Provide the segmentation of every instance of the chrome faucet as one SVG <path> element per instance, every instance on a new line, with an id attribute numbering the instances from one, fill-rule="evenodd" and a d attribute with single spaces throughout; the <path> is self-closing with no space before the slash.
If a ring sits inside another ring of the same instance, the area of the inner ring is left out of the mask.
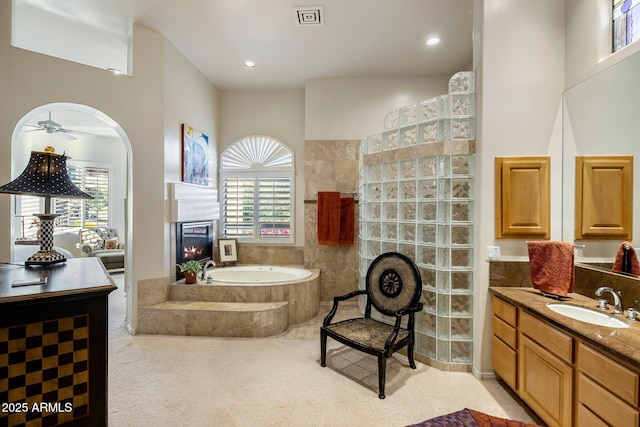
<path id="1" fill-rule="evenodd" d="M 209 266 L 214 267 L 216 266 L 215 262 L 212 260 L 210 260 L 206 262 L 203 267 L 200 279 L 203 280 L 207 279 L 206 278 L 206 272 L 209 267 Z"/>
<path id="2" fill-rule="evenodd" d="M 599 287 L 595 292 L 595 296 L 600 296 L 604 292 L 608 292 L 612 294 L 614 301 L 614 314 L 623 314 L 623 309 L 620 297 L 620 291 L 615 291 L 609 287 Z"/>

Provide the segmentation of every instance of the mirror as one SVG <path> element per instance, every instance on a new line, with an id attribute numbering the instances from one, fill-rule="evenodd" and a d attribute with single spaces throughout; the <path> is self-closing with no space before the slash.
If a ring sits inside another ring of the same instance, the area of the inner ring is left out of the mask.
<path id="1" fill-rule="evenodd" d="M 575 155 L 633 155 L 636 160 L 640 154 L 640 101 L 640 81 L 639 77 L 640 63 L 640 52 L 637 52 L 565 91 L 564 98 L 563 143 L 563 157 L 562 174 L 563 178 L 562 241 L 574 241 L 575 196 Z M 612 263 L 621 241 L 617 240 L 582 240 L 577 243 L 586 245 L 584 250 L 576 251 L 576 262 L 607 262 Z M 635 227 L 631 243 L 635 249 L 640 249 L 640 198 L 637 194 L 633 201 L 633 223 Z M 633 179 L 633 190 L 640 190 L 640 173 L 636 172 Z"/>

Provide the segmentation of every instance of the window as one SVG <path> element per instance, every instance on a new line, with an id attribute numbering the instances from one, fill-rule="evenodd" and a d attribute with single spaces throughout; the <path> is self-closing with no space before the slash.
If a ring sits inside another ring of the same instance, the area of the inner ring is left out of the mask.
<path id="1" fill-rule="evenodd" d="M 293 229 L 293 211 L 294 173 L 293 152 L 281 142 L 267 136 L 250 136 L 235 142 L 222 152 L 221 159 L 222 228 L 222 237 L 235 238 L 245 242 L 266 243 L 290 243 L 294 242 Z"/>
<path id="2" fill-rule="evenodd" d="M 632 43 L 640 39 L 640 0 L 612 0 L 613 10 L 613 51 L 615 52 Z"/>
<path id="3" fill-rule="evenodd" d="M 73 183 L 87 193 L 94 197 L 94 199 L 52 198 L 52 213 L 61 215 L 56 218 L 56 226 L 53 234 L 58 234 L 82 228 L 99 227 L 109 226 L 109 207 L 110 171 L 108 166 L 91 164 L 86 162 L 74 162 L 70 160 L 67 164 L 68 173 Z M 20 207 L 22 237 L 30 239 L 36 238 L 37 230 L 37 221 L 31 214 L 44 212 L 44 198 L 33 196 L 18 196 L 20 201 L 16 204 Z"/>

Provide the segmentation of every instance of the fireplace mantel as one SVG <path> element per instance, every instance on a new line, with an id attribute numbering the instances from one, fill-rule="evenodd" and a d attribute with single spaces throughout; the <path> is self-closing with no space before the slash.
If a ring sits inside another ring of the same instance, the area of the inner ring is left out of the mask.
<path id="1" fill-rule="evenodd" d="M 217 201 L 218 197 L 218 192 L 215 188 L 179 182 L 169 183 L 170 211 L 170 221 L 174 223 L 181 222 L 207 220 L 217 220 L 220 216 L 220 206 Z"/>

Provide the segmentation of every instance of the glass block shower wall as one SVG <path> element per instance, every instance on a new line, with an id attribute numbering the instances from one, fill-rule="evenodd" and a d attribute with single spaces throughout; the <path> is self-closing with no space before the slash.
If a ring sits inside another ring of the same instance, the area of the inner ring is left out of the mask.
<path id="1" fill-rule="evenodd" d="M 431 99 L 390 112 L 384 119 L 384 133 L 367 137 L 363 142 L 360 169 L 360 285 L 364 290 L 367 268 L 376 256 L 386 252 L 397 251 L 410 257 L 419 267 L 423 283 L 422 301 L 425 309 L 416 316 L 416 353 L 447 364 L 472 364 L 473 346 L 473 221 L 475 130 L 474 113 L 474 72 L 459 72 L 450 79 L 448 94 Z"/>

